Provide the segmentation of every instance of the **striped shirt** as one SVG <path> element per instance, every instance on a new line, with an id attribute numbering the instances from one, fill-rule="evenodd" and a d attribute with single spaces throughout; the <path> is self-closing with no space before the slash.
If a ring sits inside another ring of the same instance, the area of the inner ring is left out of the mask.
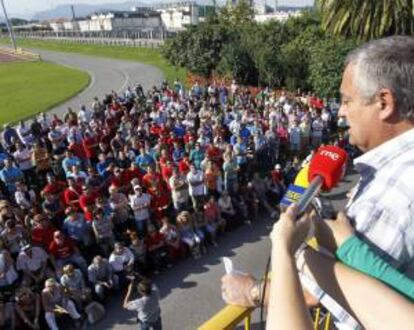
<path id="1" fill-rule="evenodd" d="M 414 280 L 414 145 L 414 128 L 384 143 L 356 159 L 354 163 L 361 177 L 349 201 L 346 209 L 347 215 L 355 227 L 357 235 L 371 246 L 382 257 L 409 277 Z M 338 322 L 336 326 L 340 329 L 356 329 L 360 328 L 356 321 L 343 309 L 337 304 L 332 302 L 330 298 L 318 287 L 305 280 L 301 283 L 317 297 L 321 297 L 321 302 L 332 314 Z"/>

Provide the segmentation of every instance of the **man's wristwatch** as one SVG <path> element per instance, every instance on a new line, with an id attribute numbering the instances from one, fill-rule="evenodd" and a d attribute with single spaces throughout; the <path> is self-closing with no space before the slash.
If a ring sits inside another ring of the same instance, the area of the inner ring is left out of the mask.
<path id="1" fill-rule="evenodd" d="M 262 290 L 262 281 L 256 281 L 256 282 L 252 287 L 250 293 L 250 295 L 254 304 L 256 307 L 260 306 L 261 302 Z"/>

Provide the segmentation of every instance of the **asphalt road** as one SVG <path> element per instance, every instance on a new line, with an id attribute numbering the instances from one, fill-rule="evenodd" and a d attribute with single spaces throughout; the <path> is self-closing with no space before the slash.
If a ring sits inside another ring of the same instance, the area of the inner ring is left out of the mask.
<path id="1" fill-rule="evenodd" d="M 90 76 L 90 84 L 86 89 L 70 100 L 52 109 L 50 111 L 61 115 L 66 112 L 68 107 L 73 108 L 77 112 L 82 105 L 90 106 L 95 96 L 101 99 L 107 93 L 113 90 L 117 92 L 123 92 L 127 86 L 133 86 L 139 82 L 145 90 L 161 83 L 164 78 L 162 72 L 157 68 L 153 66 L 130 61 L 101 58 L 83 55 L 48 51 L 36 49 L 32 49 L 33 52 L 40 54 L 44 61 L 51 62 L 86 71 Z"/>

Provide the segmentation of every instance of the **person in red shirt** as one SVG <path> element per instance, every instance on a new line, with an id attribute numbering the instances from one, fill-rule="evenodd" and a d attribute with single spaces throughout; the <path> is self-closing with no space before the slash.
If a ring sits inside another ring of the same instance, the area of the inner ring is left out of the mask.
<path id="1" fill-rule="evenodd" d="M 111 178 L 110 186 L 113 186 L 117 188 L 118 190 L 119 191 L 123 193 L 127 193 L 129 189 L 129 182 L 131 181 L 127 181 L 125 178 L 125 175 L 123 171 L 119 167 L 115 167 L 113 171 L 113 175 Z"/>
<path id="2" fill-rule="evenodd" d="M 134 179 L 138 179 L 138 182 L 141 183 L 144 175 L 138 164 L 134 162 L 132 162 L 130 166 L 124 173 L 124 179 L 126 184 L 127 182 L 128 186 L 128 187 L 129 192 L 132 188 L 130 184 L 130 182 Z"/>
<path id="3" fill-rule="evenodd" d="M 167 160 L 166 164 L 165 165 L 161 167 L 161 174 L 165 182 L 169 189 L 169 180 L 171 177 L 173 173 L 173 168 L 174 166 L 171 160 Z"/>
<path id="4" fill-rule="evenodd" d="M 85 136 L 82 141 L 82 144 L 86 158 L 93 164 L 96 164 L 98 160 L 97 157 L 97 152 L 98 146 L 99 144 L 97 139 L 88 132 L 85 132 Z"/>
<path id="5" fill-rule="evenodd" d="M 71 263 L 76 264 L 85 274 L 87 270 L 87 265 L 86 260 L 82 257 L 78 248 L 75 244 L 73 240 L 66 236 L 60 231 L 55 231 L 53 234 L 53 239 L 49 246 L 48 250 L 55 264 L 56 270 L 59 277 L 62 273 L 62 269 L 66 264 Z"/>
<path id="6" fill-rule="evenodd" d="M 82 188 L 76 182 L 74 178 L 68 177 L 70 178 L 67 178 L 68 187 L 64 190 L 64 200 L 65 206 L 71 206 L 77 209 L 79 209 L 80 208 L 79 199 L 82 193 Z"/>
<path id="7" fill-rule="evenodd" d="M 218 147 L 213 144 L 209 144 L 206 149 L 206 155 L 208 159 L 211 159 L 220 169 L 222 166 L 223 160 L 222 156 L 222 152 Z"/>
<path id="8" fill-rule="evenodd" d="M 184 155 L 183 159 L 179 162 L 178 166 L 179 170 L 182 175 L 187 175 L 190 170 L 190 164 L 191 166 L 188 155 L 186 155 L 188 154 Z"/>
<path id="9" fill-rule="evenodd" d="M 171 266 L 166 245 L 164 237 L 155 227 L 155 226 L 150 224 L 148 227 L 148 233 L 145 240 L 146 245 L 148 253 L 148 259 L 150 262 L 153 269 L 155 273 L 159 272 L 165 264 L 169 269 Z"/>
<path id="10" fill-rule="evenodd" d="M 79 204 L 84 213 L 90 212 L 91 208 L 94 208 L 96 200 L 99 196 L 99 193 L 95 192 L 92 191 L 88 185 L 84 185 L 82 188 L 82 193 L 80 197 L 79 198 Z"/>
<path id="11" fill-rule="evenodd" d="M 67 149 L 71 151 L 77 157 L 83 161 L 87 159 L 83 145 L 80 143 L 76 143 L 73 139 L 68 146 Z"/>
<path id="12" fill-rule="evenodd" d="M 151 207 L 154 213 L 154 218 L 158 221 L 164 216 L 165 210 L 169 207 L 171 199 L 170 192 L 165 182 L 160 174 L 156 172 L 152 166 L 147 166 L 147 174 L 143 177 L 142 181 L 148 192 L 151 196 Z"/>
<path id="13" fill-rule="evenodd" d="M 52 225 L 52 223 L 45 216 L 41 214 L 37 214 L 34 218 L 34 222 L 35 224 L 31 231 L 31 236 L 32 244 L 38 245 L 47 250 L 50 244 L 53 240 L 53 235 L 56 230 L 56 227 Z"/>
<path id="14" fill-rule="evenodd" d="M 171 156 L 168 150 L 168 149 L 165 148 L 161 150 L 161 154 L 159 160 L 159 162 L 161 170 L 162 170 L 163 167 L 167 165 L 167 162 L 171 160 Z"/>
<path id="15" fill-rule="evenodd" d="M 67 187 L 67 184 L 63 181 L 58 181 L 54 175 L 54 174 L 49 172 L 46 176 L 47 180 L 47 184 L 45 186 L 42 191 L 42 193 L 49 193 L 55 195 L 59 195 L 63 203 L 64 201 L 64 191 Z"/>

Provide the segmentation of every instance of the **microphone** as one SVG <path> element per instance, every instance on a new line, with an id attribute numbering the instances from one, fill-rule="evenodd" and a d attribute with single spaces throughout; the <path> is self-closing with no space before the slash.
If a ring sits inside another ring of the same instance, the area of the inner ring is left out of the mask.
<path id="1" fill-rule="evenodd" d="M 305 188 L 305 189 L 308 188 L 310 183 L 308 179 L 309 174 L 309 163 L 302 167 L 302 168 L 298 173 L 295 179 L 294 184 L 294 185 Z"/>
<path id="2" fill-rule="evenodd" d="M 285 193 L 283 197 L 280 202 L 280 205 L 287 208 L 290 204 L 295 203 L 297 204 L 301 198 L 309 184 L 308 177 L 309 165 L 305 165 L 297 174 L 293 184 L 289 184 Z"/>
<path id="3" fill-rule="evenodd" d="M 346 151 L 336 146 L 329 145 L 320 147 L 315 154 L 312 159 L 309 166 L 308 177 L 309 185 L 298 201 L 298 206 L 299 214 L 304 213 L 314 197 L 318 194 L 320 190 L 329 190 L 336 186 L 343 177 L 345 173 L 347 159 L 347 155 Z"/>

